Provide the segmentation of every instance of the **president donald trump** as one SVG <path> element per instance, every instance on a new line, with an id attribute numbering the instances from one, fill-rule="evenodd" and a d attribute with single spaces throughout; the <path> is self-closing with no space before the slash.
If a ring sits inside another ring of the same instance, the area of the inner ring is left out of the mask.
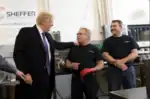
<path id="1" fill-rule="evenodd" d="M 77 44 L 72 42 L 64 43 L 55 41 L 52 37 L 48 32 L 51 28 L 53 25 L 53 19 L 51 14 L 46 12 L 41 12 L 37 17 L 36 21 L 36 25 L 35 25 L 32 27 L 27 27 L 21 28 L 16 38 L 14 50 L 14 60 L 16 64 L 17 68 L 24 72 L 26 74 L 26 78 L 25 83 L 23 80 L 19 79 L 21 83 L 20 84 L 16 89 L 16 98 L 14 99 L 50 99 L 54 88 L 55 82 L 55 75 L 54 58 L 55 58 L 54 54 L 54 50 L 56 49 L 61 50 L 73 47 L 73 46 Z"/>

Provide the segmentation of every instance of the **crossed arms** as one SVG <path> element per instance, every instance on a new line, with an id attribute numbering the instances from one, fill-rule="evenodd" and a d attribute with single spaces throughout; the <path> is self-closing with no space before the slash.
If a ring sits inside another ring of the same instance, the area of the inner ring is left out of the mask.
<path id="1" fill-rule="evenodd" d="M 113 58 L 108 52 L 103 52 L 103 55 L 106 60 L 111 64 L 114 66 L 118 67 L 119 69 L 121 65 L 123 65 L 128 62 L 132 61 L 138 56 L 137 49 L 133 49 L 130 54 L 126 57 L 121 59 L 117 59 L 119 60 Z"/>

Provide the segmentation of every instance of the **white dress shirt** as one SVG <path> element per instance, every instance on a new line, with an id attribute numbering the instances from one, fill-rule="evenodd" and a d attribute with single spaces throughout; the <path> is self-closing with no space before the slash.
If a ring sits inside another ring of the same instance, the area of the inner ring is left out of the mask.
<path id="1" fill-rule="evenodd" d="M 40 35 L 43 42 L 44 45 L 44 43 L 42 33 L 44 33 L 42 29 L 38 26 L 36 24 L 36 26 L 38 30 Z M 50 45 L 46 37 L 46 42 L 48 46 L 48 51 L 50 62 L 51 60 L 51 56 Z"/>

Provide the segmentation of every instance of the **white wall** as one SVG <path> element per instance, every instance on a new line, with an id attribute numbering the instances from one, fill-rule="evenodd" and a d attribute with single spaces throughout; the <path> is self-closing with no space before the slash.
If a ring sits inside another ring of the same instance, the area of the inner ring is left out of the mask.
<path id="1" fill-rule="evenodd" d="M 113 10 L 113 19 L 120 19 L 126 24 L 149 24 L 150 22 L 150 3 L 149 3 L 150 1 L 148 0 L 112 0 Z"/>
<path id="2" fill-rule="evenodd" d="M 76 39 L 76 34 L 80 27 L 86 27 L 92 29 L 93 29 L 93 17 L 92 0 L 50 0 L 50 11 L 54 16 L 54 28 L 53 26 L 52 30 L 57 31 L 59 30 L 61 33 L 61 37 L 62 41 L 75 41 Z"/>
<path id="3" fill-rule="evenodd" d="M 0 44 L 14 44 L 14 41 L 19 29 L 25 25 L 14 25 L 16 26 L 8 25 L 1 25 L 2 22 L 1 17 L 2 13 L 3 15 L 3 11 L 1 11 L 1 7 L 5 6 L 7 10 L 17 11 L 22 10 L 31 10 L 39 12 L 39 11 L 46 10 L 50 10 L 50 11 L 54 16 L 54 26 L 52 29 L 52 31 L 58 30 L 61 31 L 62 41 L 75 41 L 76 39 L 76 34 L 79 28 L 83 26 L 89 28 L 93 31 L 95 32 L 95 28 L 94 23 L 95 22 L 93 13 L 95 13 L 92 8 L 93 4 L 92 0 L 0 0 Z M 147 24 L 150 22 L 149 18 L 150 13 L 149 6 L 149 0 L 112 0 L 112 10 L 113 18 L 111 19 L 120 19 L 126 24 Z M 35 22 L 35 17 L 30 18 L 26 21 L 24 20 L 25 23 L 27 23 L 26 26 L 32 26 Z M 95 33 L 93 33 L 92 38 L 92 40 L 98 40 L 99 36 L 100 35 L 95 35 Z M 14 19 L 10 21 L 13 22 L 23 22 L 21 19 L 21 21 Z M 8 22 L 11 20 L 6 20 L 4 21 Z M 29 20 L 30 24 L 28 22 Z"/>

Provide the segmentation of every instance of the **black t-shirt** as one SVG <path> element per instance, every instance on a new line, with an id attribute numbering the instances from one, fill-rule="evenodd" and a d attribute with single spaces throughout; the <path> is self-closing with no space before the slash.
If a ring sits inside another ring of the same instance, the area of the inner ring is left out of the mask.
<path id="1" fill-rule="evenodd" d="M 67 58 L 69 60 L 72 62 L 76 62 L 80 63 L 79 67 L 79 71 L 78 72 L 83 69 L 86 68 L 92 68 L 96 66 L 96 62 L 103 59 L 102 58 L 102 57 L 99 49 L 95 46 L 91 44 L 89 44 L 85 46 L 75 46 L 71 48 Z"/>
<path id="2" fill-rule="evenodd" d="M 137 49 L 139 48 L 138 44 L 134 41 L 134 39 L 126 35 L 122 35 L 121 37 L 114 37 L 112 36 L 106 39 L 103 44 L 102 51 L 103 52 L 108 52 L 113 58 L 117 59 L 121 59 L 128 56 L 131 52 L 133 49 Z M 129 62 L 127 63 L 131 63 L 133 62 Z"/>

